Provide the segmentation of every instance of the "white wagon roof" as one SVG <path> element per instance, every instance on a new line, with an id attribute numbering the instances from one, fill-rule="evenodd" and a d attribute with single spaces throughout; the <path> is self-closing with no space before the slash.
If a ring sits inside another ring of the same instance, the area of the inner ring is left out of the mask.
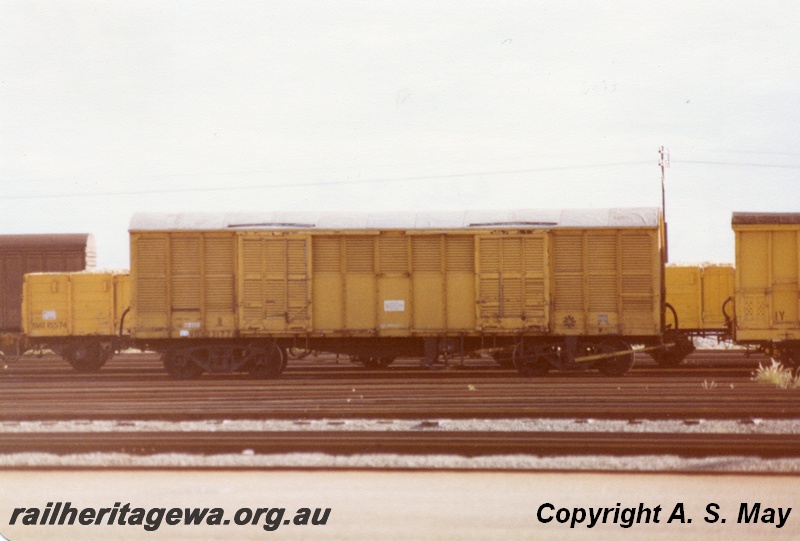
<path id="1" fill-rule="evenodd" d="M 505 228 L 521 229 L 540 228 L 603 228 L 658 227 L 660 212 L 659 208 L 612 208 L 608 209 L 561 209 L 434 211 L 360 212 L 295 211 L 237 212 L 225 213 L 137 213 L 132 216 L 129 231 L 216 230 L 277 229 L 360 230 L 364 229 L 391 230 L 432 229 Z"/>

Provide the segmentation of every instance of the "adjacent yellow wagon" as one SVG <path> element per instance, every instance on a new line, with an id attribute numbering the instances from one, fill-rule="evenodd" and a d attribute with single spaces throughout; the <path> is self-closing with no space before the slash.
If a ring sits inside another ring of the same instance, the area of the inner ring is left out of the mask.
<path id="1" fill-rule="evenodd" d="M 122 272 L 75 272 L 71 273 L 33 273 L 25 275 L 23 287 L 22 324 L 27 346 L 52 349 L 60 354 L 78 371 L 92 371 L 100 369 L 120 346 L 122 339 L 130 335 L 130 321 L 126 318 L 130 304 L 129 275 Z"/>
<path id="2" fill-rule="evenodd" d="M 732 227 L 735 234 L 736 255 L 735 312 L 734 340 L 742 344 L 755 344 L 768 353 L 777 356 L 793 364 L 800 364 L 800 213 L 748 213 L 736 212 L 732 218 Z"/>

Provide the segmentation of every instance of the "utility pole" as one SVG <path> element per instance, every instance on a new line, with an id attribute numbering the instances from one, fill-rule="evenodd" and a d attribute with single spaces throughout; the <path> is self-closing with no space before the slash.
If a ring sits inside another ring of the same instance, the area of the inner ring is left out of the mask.
<path id="1" fill-rule="evenodd" d="M 659 161 L 659 165 L 661 169 L 661 181 L 662 203 L 662 212 L 663 218 L 666 224 L 665 190 L 665 169 L 670 166 L 669 150 L 662 146 L 659 149 L 659 153 L 660 157 Z"/>
<path id="2" fill-rule="evenodd" d="M 659 165 L 661 169 L 661 183 L 662 205 L 662 219 L 664 222 L 664 235 L 665 257 L 665 263 L 669 260 L 668 255 L 668 236 L 666 216 L 665 184 L 665 169 L 670 166 L 669 150 L 662 146 L 659 149 Z"/>

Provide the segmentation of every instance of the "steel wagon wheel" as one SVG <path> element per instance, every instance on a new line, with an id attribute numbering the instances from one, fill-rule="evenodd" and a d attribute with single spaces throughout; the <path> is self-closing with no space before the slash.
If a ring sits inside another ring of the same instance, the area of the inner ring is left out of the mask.
<path id="1" fill-rule="evenodd" d="M 600 343 L 597 347 L 598 352 L 607 354 L 614 353 L 619 354 L 608 359 L 600 361 L 597 367 L 602 374 L 610 376 L 620 376 L 625 374 L 633 367 L 634 361 L 634 354 L 631 346 L 622 340 L 614 338 L 610 338 Z"/>
<path id="2" fill-rule="evenodd" d="M 65 359 L 72 367 L 75 371 L 85 373 L 99 371 L 110 357 L 110 352 L 103 347 L 100 342 L 94 341 L 82 341 L 68 346 L 63 349 L 62 354 Z"/>

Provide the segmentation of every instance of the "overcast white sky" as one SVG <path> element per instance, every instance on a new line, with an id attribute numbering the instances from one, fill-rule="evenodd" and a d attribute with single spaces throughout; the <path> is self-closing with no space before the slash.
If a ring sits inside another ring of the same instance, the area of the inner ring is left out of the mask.
<path id="1" fill-rule="evenodd" d="M 133 2 L 0 0 L 0 220 L 2 233 L 92 232 L 97 236 L 100 267 L 128 267 L 127 225 L 135 211 L 372 210 L 661 206 L 658 146 L 670 147 L 672 165 L 667 171 L 667 213 L 672 261 L 734 261 L 731 211 L 800 211 L 800 2 L 674 2 L 322 1 L 267 2 L 147 1 Z"/>

